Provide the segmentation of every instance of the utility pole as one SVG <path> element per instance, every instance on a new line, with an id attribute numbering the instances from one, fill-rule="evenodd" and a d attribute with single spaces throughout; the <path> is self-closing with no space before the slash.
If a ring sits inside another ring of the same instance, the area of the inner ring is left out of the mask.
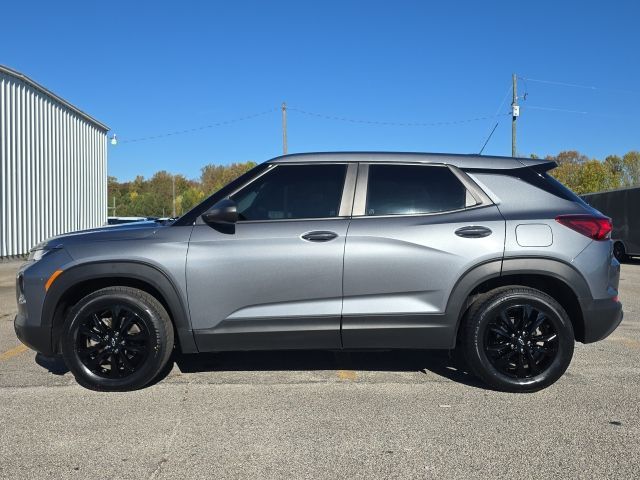
<path id="1" fill-rule="evenodd" d="M 283 154 L 286 155 L 288 150 L 287 145 L 287 121 L 286 104 L 287 103 L 283 102 L 281 108 L 282 106 L 282 126 L 283 148 Z"/>
<path id="2" fill-rule="evenodd" d="M 517 75 L 514 73 L 512 76 L 513 87 L 512 108 L 512 157 L 517 157 L 516 136 L 516 122 L 519 115 L 519 107 L 517 103 Z"/>
<path id="3" fill-rule="evenodd" d="M 175 174 L 172 177 L 172 218 L 176 218 L 176 206 L 175 187 Z"/>

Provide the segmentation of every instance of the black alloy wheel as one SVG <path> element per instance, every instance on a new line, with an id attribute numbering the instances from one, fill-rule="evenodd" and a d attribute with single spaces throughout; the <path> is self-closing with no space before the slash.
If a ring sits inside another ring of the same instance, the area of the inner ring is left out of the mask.
<path id="1" fill-rule="evenodd" d="M 76 348 L 81 362 L 92 372 L 104 378 L 121 378 L 132 374 L 144 363 L 149 353 L 151 346 L 149 331 L 141 317 L 144 312 L 139 312 L 134 308 L 120 304 L 115 304 L 107 308 L 99 308 L 88 312 L 83 318 L 76 340 Z"/>
<path id="2" fill-rule="evenodd" d="M 63 357 L 67 366 L 81 385 L 90 389 L 104 391 L 126 391 L 141 388 L 153 381 L 168 363 L 174 346 L 174 332 L 170 317 L 161 303 L 149 293 L 132 287 L 117 286 L 100 289 L 84 297 L 72 307 L 67 315 L 60 341 Z"/>
<path id="3" fill-rule="evenodd" d="M 498 288 L 479 296 L 465 314 L 461 338 L 466 360 L 471 372 L 491 387 L 500 390 L 514 392 L 533 392 L 551 385 L 561 377 L 569 366 L 573 353 L 575 340 L 571 321 L 563 307 L 551 296 L 534 288 L 519 286 L 509 286 Z"/>
<path id="4" fill-rule="evenodd" d="M 521 379 L 534 377 L 547 369 L 558 353 L 558 333 L 549 318 L 548 314 L 538 307 L 530 304 L 517 304 L 515 305 L 504 305 L 497 311 L 485 332 L 484 348 L 490 362 L 497 370 L 506 375 Z"/>

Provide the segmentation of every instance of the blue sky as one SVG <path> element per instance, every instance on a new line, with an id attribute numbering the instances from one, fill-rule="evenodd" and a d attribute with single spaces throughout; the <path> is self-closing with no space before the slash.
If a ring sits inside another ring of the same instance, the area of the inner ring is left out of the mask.
<path id="1" fill-rule="evenodd" d="M 498 108 L 510 87 L 512 71 L 521 77 L 594 87 L 583 88 L 520 80 L 519 90 L 528 93 L 518 124 L 519 153 L 553 154 L 563 149 L 577 149 L 595 158 L 640 148 L 640 74 L 638 22 L 640 2 L 565 1 L 507 2 L 347 1 L 312 2 L 188 2 L 8 2 L 3 8 L 0 62 L 33 78 L 111 127 L 121 142 L 109 148 L 109 174 L 125 180 L 162 169 L 196 178 L 203 164 L 252 160 L 260 162 L 281 153 L 280 103 L 318 114 L 370 121 L 409 123 L 451 122 L 501 114 L 501 118 L 442 126 L 375 125 L 323 119 L 292 110 L 289 114 L 289 151 L 348 150 L 392 150 L 470 153 L 479 151 L 496 120 L 501 121 L 484 153 L 510 156 L 509 98 Z M 190 133 L 134 143 L 128 140 L 194 128 L 270 110 L 274 111 L 252 119 Z M 544 110 L 539 107 L 582 112 Z"/>

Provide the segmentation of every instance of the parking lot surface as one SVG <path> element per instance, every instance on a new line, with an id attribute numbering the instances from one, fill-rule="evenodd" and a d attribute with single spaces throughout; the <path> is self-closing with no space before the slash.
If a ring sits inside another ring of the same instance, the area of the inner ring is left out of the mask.
<path id="1" fill-rule="evenodd" d="M 584 478 L 640 478 L 640 262 L 622 266 L 620 294 L 626 315 L 622 325 L 605 341 L 588 345 L 577 344 L 573 362 L 565 376 L 552 387 L 534 394 L 517 395 L 490 391 L 455 366 L 446 352 L 280 352 L 234 353 L 181 357 L 162 381 L 141 391 L 126 393 L 98 393 L 80 388 L 59 360 L 42 358 L 19 343 L 12 328 L 15 305 L 14 275 L 19 263 L 0 262 L 0 478 L 9 478 L 345 478 L 463 478 L 507 476 L 511 478 L 579 477 Z"/>

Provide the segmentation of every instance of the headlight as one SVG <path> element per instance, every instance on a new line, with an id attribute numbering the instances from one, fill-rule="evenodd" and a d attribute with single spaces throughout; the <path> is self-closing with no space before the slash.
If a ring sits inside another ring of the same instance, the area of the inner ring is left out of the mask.
<path id="1" fill-rule="evenodd" d="M 29 253 L 28 260 L 35 262 L 40 260 L 46 255 L 52 251 L 60 247 L 56 246 L 51 248 L 46 242 L 41 242 L 43 243 L 38 244 L 31 249 Z"/>

